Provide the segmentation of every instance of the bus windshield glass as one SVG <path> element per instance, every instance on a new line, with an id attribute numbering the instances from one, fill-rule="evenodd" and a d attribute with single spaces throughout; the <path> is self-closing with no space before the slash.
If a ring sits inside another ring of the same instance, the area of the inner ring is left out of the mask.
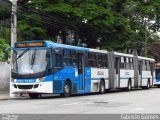
<path id="1" fill-rule="evenodd" d="M 47 65 L 47 61 L 46 56 L 47 50 L 38 50 L 34 49 L 30 50 L 31 49 L 28 49 L 24 50 L 17 50 L 13 51 L 13 61 L 12 72 L 13 72 L 20 75 L 33 74 L 42 72 L 46 71 Z"/>

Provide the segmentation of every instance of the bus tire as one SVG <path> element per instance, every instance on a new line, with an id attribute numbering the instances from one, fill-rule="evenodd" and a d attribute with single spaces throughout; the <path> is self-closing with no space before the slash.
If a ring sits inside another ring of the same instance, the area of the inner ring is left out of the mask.
<path id="1" fill-rule="evenodd" d="M 39 93 L 29 93 L 29 97 L 32 99 L 37 99 L 39 97 Z"/>
<path id="2" fill-rule="evenodd" d="M 67 79 L 67 82 L 66 80 L 64 84 L 62 96 L 65 97 L 69 97 L 71 94 L 71 84 Z"/>
<path id="3" fill-rule="evenodd" d="M 132 87 L 132 83 L 131 80 L 128 80 L 128 84 L 127 89 L 129 91 L 131 91 Z"/>
<path id="4" fill-rule="evenodd" d="M 100 82 L 99 91 L 100 95 L 101 94 L 105 93 L 105 84 L 104 80 L 101 80 Z"/>

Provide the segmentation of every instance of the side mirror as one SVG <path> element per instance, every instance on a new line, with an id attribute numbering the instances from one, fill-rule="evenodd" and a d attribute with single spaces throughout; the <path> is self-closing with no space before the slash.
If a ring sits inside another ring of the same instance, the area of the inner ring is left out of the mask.
<path id="1" fill-rule="evenodd" d="M 11 62 L 8 61 L 9 55 L 9 53 L 8 53 L 11 49 L 12 48 L 7 48 L 5 51 L 5 57 L 4 55 L 5 59 L 5 62 L 6 60 L 8 64 Z"/>
<path id="2" fill-rule="evenodd" d="M 51 52 L 47 51 L 46 56 L 47 59 L 50 58 L 50 53 Z"/>
<path id="3" fill-rule="evenodd" d="M 50 47 L 47 51 L 46 56 L 47 60 L 49 57 L 50 59 L 51 49 Z"/>
<path id="4" fill-rule="evenodd" d="M 8 59 L 8 51 L 6 51 L 5 54 L 5 61 L 9 60 Z"/>

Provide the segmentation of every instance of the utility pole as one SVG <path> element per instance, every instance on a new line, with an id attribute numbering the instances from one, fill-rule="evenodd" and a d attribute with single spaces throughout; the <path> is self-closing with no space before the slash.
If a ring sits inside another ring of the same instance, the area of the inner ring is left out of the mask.
<path id="1" fill-rule="evenodd" d="M 144 39 L 145 37 L 145 49 L 144 50 L 145 54 L 144 54 L 146 58 L 148 54 L 148 48 L 147 41 L 148 43 L 147 38 L 147 24 L 146 26 L 147 23 L 145 18 L 144 25 L 144 27 L 145 31 L 144 29 L 145 34 Z"/>
<path id="2" fill-rule="evenodd" d="M 145 43 L 144 54 L 146 58 L 148 54 L 148 44 L 147 46 L 148 43 L 147 38 L 148 40 L 147 35 L 147 20 L 148 20 L 145 16 L 144 21 L 144 30 L 145 34 L 144 32 L 145 36 L 144 34 Z M 151 0 L 143 0 L 144 4 L 148 4 L 150 1 Z"/>
<path id="3" fill-rule="evenodd" d="M 17 1 L 19 0 L 10 0 L 12 4 L 11 19 L 11 47 L 14 47 L 14 44 L 17 40 Z M 11 66 L 10 68 L 10 96 L 11 98 L 15 98 L 16 96 L 17 95 L 13 94 L 12 93 L 11 86 L 12 88 L 11 79 L 12 81 L 11 72 Z M 11 50 L 11 57 L 13 53 Z M 11 58 L 12 60 L 12 57 Z"/>
<path id="4" fill-rule="evenodd" d="M 11 20 L 11 47 L 13 47 L 15 42 L 17 41 L 17 0 L 10 0 L 12 3 L 12 7 Z"/>

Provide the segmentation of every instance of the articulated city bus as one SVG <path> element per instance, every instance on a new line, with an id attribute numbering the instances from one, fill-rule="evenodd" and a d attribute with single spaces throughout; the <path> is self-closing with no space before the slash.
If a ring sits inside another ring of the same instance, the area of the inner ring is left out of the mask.
<path id="1" fill-rule="evenodd" d="M 25 93 L 29 94 L 30 98 L 37 98 L 41 94 L 45 93 L 58 94 L 67 97 L 73 94 L 80 94 L 96 92 L 103 93 L 107 90 L 117 89 L 124 88 L 128 90 L 139 87 L 144 88 L 150 88 L 154 83 L 155 74 L 154 65 L 155 60 L 150 58 L 142 57 L 135 55 L 131 54 L 127 54 L 115 52 L 110 52 L 102 50 L 93 49 L 61 44 L 48 41 L 42 41 L 37 40 L 33 41 L 27 41 L 17 42 L 13 48 L 11 76 L 11 94 L 20 94 Z"/>

